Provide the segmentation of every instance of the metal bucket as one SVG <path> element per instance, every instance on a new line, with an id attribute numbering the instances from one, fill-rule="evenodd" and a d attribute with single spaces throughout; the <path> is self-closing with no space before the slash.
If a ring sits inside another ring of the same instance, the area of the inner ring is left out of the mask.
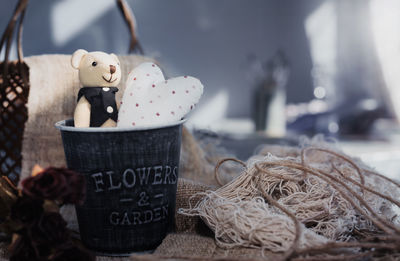
<path id="1" fill-rule="evenodd" d="M 133 252 L 150 250 L 155 249 L 174 226 L 174 220 L 176 193 L 183 121 L 166 126 L 149 128 L 74 128 L 72 120 L 56 122 L 56 128 L 60 129 L 68 168 L 77 171 L 86 177 L 86 199 L 83 205 L 76 207 L 79 226 L 82 241 L 88 248 L 105 255 L 126 255 Z"/>

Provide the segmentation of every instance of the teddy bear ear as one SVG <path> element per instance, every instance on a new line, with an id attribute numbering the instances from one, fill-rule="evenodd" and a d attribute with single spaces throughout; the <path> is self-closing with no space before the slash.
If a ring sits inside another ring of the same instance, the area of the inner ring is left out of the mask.
<path id="1" fill-rule="evenodd" d="M 83 56 L 88 53 L 86 50 L 82 49 L 77 49 L 73 54 L 71 60 L 72 67 L 76 69 L 79 69 L 79 66 Z"/>
<path id="2" fill-rule="evenodd" d="M 109 54 L 113 57 L 113 60 L 114 58 L 116 62 L 119 63 L 120 63 L 119 59 L 118 59 L 117 55 L 116 55 L 113 53 Z"/>

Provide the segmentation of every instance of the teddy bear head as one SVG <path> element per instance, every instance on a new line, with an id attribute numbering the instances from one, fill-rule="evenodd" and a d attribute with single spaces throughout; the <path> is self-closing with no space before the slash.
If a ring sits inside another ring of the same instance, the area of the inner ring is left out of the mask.
<path id="1" fill-rule="evenodd" d="M 72 54 L 71 63 L 74 68 L 79 70 L 79 77 L 81 84 L 85 87 L 112 87 L 118 85 L 121 79 L 121 72 L 120 63 L 116 55 L 112 53 L 108 54 L 103 52 L 95 51 L 97 52 L 88 52 L 82 49 L 79 49 Z"/>

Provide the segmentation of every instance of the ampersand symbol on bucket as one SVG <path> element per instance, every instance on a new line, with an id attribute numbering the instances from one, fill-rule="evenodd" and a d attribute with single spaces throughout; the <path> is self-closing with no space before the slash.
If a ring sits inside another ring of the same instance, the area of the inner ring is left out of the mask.
<path id="1" fill-rule="evenodd" d="M 141 192 L 139 197 L 140 197 L 139 201 L 138 202 L 138 206 L 146 206 L 150 204 L 148 201 L 149 200 L 149 196 L 147 196 L 146 192 Z"/>

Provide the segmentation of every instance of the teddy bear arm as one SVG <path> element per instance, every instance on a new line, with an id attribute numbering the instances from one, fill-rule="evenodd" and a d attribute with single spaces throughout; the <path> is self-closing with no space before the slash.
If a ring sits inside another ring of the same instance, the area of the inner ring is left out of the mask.
<path id="1" fill-rule="evenodd" d="M 75 127 L 90 127 L 90 120 L 91 108 L 90 104 L 84 96 L 80 98 L 78 103 L 75 109 L 74 116 L 74 123 Z"/>

